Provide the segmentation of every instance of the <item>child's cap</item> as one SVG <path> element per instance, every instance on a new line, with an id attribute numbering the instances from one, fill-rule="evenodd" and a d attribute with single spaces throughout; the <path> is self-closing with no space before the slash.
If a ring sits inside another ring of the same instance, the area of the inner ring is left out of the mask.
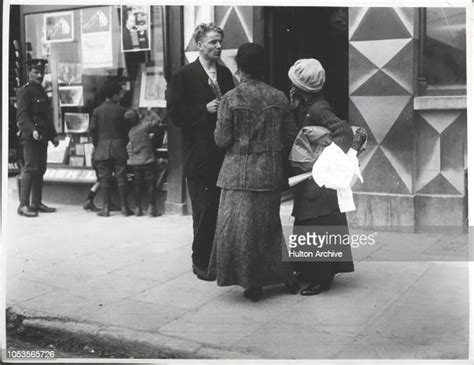
<path id="1" fill-rule="evenodd" d="M 124 116 L 124 117 L 127 122 L 134 123 L 138 120 L 138 113 L 136 110 L 132 109 L 128 110 L 127 111 Z"/>

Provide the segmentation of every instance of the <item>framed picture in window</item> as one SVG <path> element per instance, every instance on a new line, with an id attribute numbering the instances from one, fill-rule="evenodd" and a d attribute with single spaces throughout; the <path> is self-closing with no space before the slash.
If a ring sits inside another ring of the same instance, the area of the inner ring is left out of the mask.
<path id="1" fill-rule="evenodd" d="M 64 113 L 64 123 L 65 133 L 83 133 L 87 132 L 89 125 L 89 114 L 85 113 Z"/>
<path id="2" fill-rule="evenodd" d="M 44 38 L 46 43 L 61 42 L 69 42 L 74 40 L 74 17 L 73 12 L 53 12 L 55 13 L 44 14 Z"/>
<path id="3" fill-rule="evenodd" d="M 72 106 L 83 106 L 83 89 L 82 85 L 80 86 L 59 86 L 59 93 L 60 105 L 61 107 Z"/>
<path id="4" fill-rule="evenodd" d="M 147 67 L 143 66 L 140 79 L 140 94 L 139 107 L 147 108 L 150 107 L 165 108 L 166 106 L 165 93 L 167 86 L 166 80 L 164 76 L 163 67 L 157 66 Z"/>

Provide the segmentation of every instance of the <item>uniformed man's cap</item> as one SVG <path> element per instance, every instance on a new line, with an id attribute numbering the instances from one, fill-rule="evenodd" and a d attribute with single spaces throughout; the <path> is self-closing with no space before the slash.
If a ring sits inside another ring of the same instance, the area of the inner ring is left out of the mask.
<path id="1" fill-rule="evenodd" d="M 29 69 L 33 68 L 42 71 L 44 71 L 45 67 L 45 64 L 49 62 L 48 61 L 44 59 L 32 59 L 26 62 L 26 64 L 27 68 Z"/>

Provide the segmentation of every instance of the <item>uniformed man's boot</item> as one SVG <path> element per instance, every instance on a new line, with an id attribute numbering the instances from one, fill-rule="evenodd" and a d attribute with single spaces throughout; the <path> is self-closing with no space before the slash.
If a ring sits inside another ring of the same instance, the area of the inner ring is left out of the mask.
<path id="1" fill-rule="evenodd" d="M 22 216 L 29 217 L 37 217 L 38 215 L 38 213 L 37 212 L 32 210 L 27 206 L 19 206 L 18 210 L 17 208 L 17 213 Z"/>
<path id="2" fill-rule="evenodd" d="M 37 173 L 32 185 L 31 192 L 32 197 L 30 206 L 31 210 L 35 210 L 39 213 L 52 213 L 56 211 L 56 208 L 46 206 L 42 201 L 43 174 Z"/>
<path id="3" fill-rule="evenodd" d="M 19 174 L 16 178 L 17 183 L 18 197 L 21 202 L 21 174 Z"/>
<path id="4" fill-rule="evenodd" d="M 53 207 L 49 207 L 42 203 L 38 203 L 40 204 L 31 205 L 30 209 L 36 211 L 36 212 L 47 213 L 51 213 L 56 212 L 57 209 Z"/>
<path id="5" fill-rule="evenodd" d="M 127 194 L 127 186 L 119 186 L 119 192 L 121 203 L 121 211 L 123 216 L 128 216 L 133 215 L 133 212 L 131 210 L 128 205 Z"/>
<path id="6" fill-rule="evenodd" d="M 17 213 L 22 216 L 29 217 L 37 217 L 38 213 L 32 210 L 29 205 L 30 201 L 30 195 L 31 189 L 35 175 L 33 172 L 23 171 L 20 178 L 21 180 L 19 187 L 20 205 L 18 209 L 17 208 Z"/>

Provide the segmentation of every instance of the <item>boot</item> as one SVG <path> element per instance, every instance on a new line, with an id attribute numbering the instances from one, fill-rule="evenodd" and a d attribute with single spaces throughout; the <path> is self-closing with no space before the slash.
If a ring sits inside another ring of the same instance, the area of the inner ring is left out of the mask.
<path id="1" fill-rule="evenodd" d="M 302 290 L 300 294 L 306 296 L 316 295 L 319 294 L 324 291 L 328 291 L 330 287 L 330 284 L 328 283 L 311 282 L 307 287 Z"/>
<path id="2" fill-rule="evenodd" d="M 99 211 L 99 208 L 96 206 L 95 205 L 93 201 L 97 192 L 92 190 L 89 190 L 88 195 L 86 200 L 83 204 L 83 209 L 85 210 L 89 210 L 93 212 L 95 212 Z"/>
<path id="3" fill-rule="evenodd" d="M 250 288 L 245 290 L 243 294 L 246 298 L 250 299 L 252 302 L 256 302 L 260 300 L 261 299 L 263 295 L 263 291 L 262 287 L 257 287 L 255 288 Z"/>
<path id="4" fill-rule="evenodd" d="M 99 216 L 106 217 L 110 216 L 110 188 L 106 187 L 102 187 L 101 190 L 102 190 L 103 202 L 103 208 L 96 214 Z"/>
<path id="5" fill-rule="evenodd" d="M 155 185 L 154 181 L 147 181 L 147 193 L 148 205 L 147 214 L 149 217 L 153 217 L 161 215 L 162 214 L 156 215 L 155 206 Z"/>
<path id="6" fill-rule="evenodd" d="M 123 216 L 129 216 L 133 214 L 133 213 L 128 206 L 127 195 L 127 186 L 119 186 L 119 192 L 122 208 L 121 206 L 121 211 Z"/>
<path id="7" fill-rule="evenodd" d="M 141 184 L 139 183 L 135 180 L 134 183 L 134 192 L 135 204 L 134 215 L 138 217 L 143 215 L 142 209 L 141 206 Z"/>
<path id="8" fill-rule="evenodd" d="M 103 217 L 109 217 L 110 215 L 110 209 L 108 205 L 104 205 L 102 209 L 97 212 L 97 215 Z"/>
<path id="9" fill-rule="evenodd" d="M 35 178 L 35 174 L 31 172 L 25 172 L 27 171 L 23 172 L 21 176 L 20 189 L 20 207 L 25 207 L 23 206 L 29 207 L 30 203 L 30 195 L 34 178 Z"/>
<path id="10" fill-rule="evenodd" d="M 95 206 L 94 202 L 91 200 L 86 200 L 83 204 L 83 209 L 85 210 L 89 210 L 93 212 L 96 212 L 100 210 L 97 206 Z"/>
<path id="11" fill-rule="evenodd" d="M 37 212 L 32 210 L 27 206 L 19 206 L 18 210 L 17 208 L 17 213 L 22 216 L 29 217 L 37 217 L 38 215 L 38 213 Z"/>
<path id="12" fill-rule="evenodd" d="M 142 209 L 141 206 L 140 207 L 139 205 L 135 207 L 134 212 L 135 216 L 137 216 L 138 217 L 143 215 Z"/>
<path id="13" fill-rule="evenodd" d="M 21 200 L 21 174 L 18 174 L 16 178 L 17 184 L 18 198 L 20 202 Z"/>
<path id="14" fill-rule="evenodd" d="M 42 203 L 42 194 L 43 180 L 43 176 L 41 172 L 37 172 L 32 184 L 31 191 L 31 201 L 30 208 L 42 213 L 51 213 L 57 210 L 54 208 L 48 207 Z"/>
<path id="15" fill-rule="evenodd" d="M 56 212 L 57 209 L 52 207 L 49 207 L 42 203 L 37 204 L 39 205 L 33 205 L 33 203 L 30 207 L 30 210 L 43 213 L 51 213 Z"/>
<path id="16" fill-rule="evenodd" d="M 147 215 L 150 217 L 158 217 L 162 215 L 162 213 L 157 213 L 153 204 L 149 204 L 148 207 L 147 211 Z"/>

